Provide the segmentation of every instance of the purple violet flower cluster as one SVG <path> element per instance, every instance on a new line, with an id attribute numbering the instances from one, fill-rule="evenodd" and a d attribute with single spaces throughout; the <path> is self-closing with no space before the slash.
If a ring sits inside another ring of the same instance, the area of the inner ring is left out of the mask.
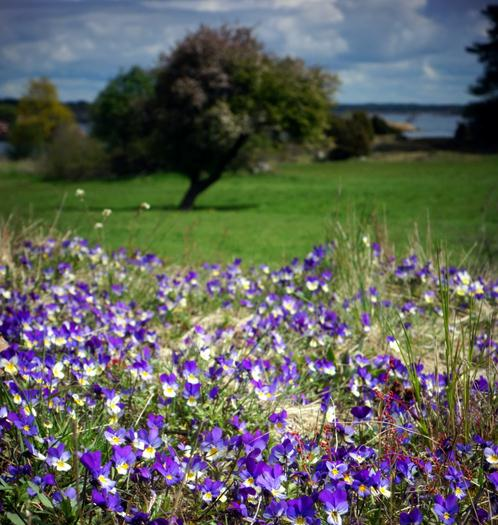
<path id="1" fill-rule="evenodd" d="M 239 259 L 225 266 L 206 264 L 197 269 L 171 270 L 156 255 L 118 251 L 110 253 L 79 238 L 22 244 L 12 263 L 0 265 L 0 484 L 0 512 L 14 523 L 75 523 L 84 516 L 87 523 L 128 523 L 138 525 L 186 525 L 191 523 L 272 524 L 492 523 L 498 519 L 497 364 L 496 323 L 472 322 L 477 312 L 497 312 L 498 281 L 472 277 L 465 268 L 443 268 L 440 272 L 414 255 L 400 261 L 384 255 L 377 242 L 368 247 L 372 272 L 367 285 L 351 291 L 336 276 L 333 244 L 314 248 L 306 257 L 274 271 L 266 266 L 244 269 Z M 443 286 L 466 342 L 471 338 L 468 366 L 476 370 L 466 384 L 466 396 L 454 401 L 454 378 L 422 353 L 429 348 L 434 355 L 443 335 L 441 291 Z M 421 352 L 418 362 L 407 362 L 407 340 Z"/>

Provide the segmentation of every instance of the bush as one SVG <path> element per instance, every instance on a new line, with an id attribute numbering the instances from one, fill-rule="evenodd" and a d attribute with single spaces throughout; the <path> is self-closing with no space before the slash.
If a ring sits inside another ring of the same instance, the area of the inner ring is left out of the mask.
<path id="1" fill-rule="evenodd" d="M 20 100 L 16 108 L 16 118 L 8 134 L 13 156 L 17 158 L 42 155 L 45 147 L 52 139 L 57 129 L 62 126 L 69 126 L 75 122 L 74 115 L 68 107 L 59 102 L 56 86 L 45 78 L 30 81 L 26 92 Z"/>
<path id="2" fill-rule="evenodd" d="M 353 157 L 368 155 L 374 135 L 372 124 L 365 113 L 356 112 L 349 118 L 340 117 L 336 115 L 332 116 L 329 131 L 334 140 L 335 146 L 329 153 L 329 158 L 333 160 L 341 160 Z"/>
<path id="3" fill-rule="evenodd" d="M 390 125 L 385 119 L 375 114 L 371 119 L 371 124 L 375 135 L 387 135 L 394 134 L 399 135 L 399 130 Z"/>
<path id="4" fill-rule="evenodd" d="M 100 177 L 108 174 L 109 160 L 103 145 L 97 140 L 84 134 L 77 125 L 63 126 L 57 130 L 52 141 L 48 146 L 44 155 L 41 160 L 41 170 L 46 177 L 53 179 L 78 180 Z"/>

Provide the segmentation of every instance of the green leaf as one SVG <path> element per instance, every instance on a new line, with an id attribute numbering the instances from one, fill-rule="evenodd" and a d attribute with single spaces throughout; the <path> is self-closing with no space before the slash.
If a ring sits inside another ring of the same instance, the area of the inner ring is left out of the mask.
<path id="1" fill-rule="evenodd" d="M 13 513 L 8 512 L 7 511 L 6 516 L 10 521 L 12 523 L 15 525 L 25 525 L 25 523 L 18 515 Z"/>
<path id="2" fill-rule="evenodd" d="M 38 495 L 38 497 L 40 501 L 43 505 L 44 507 L 52 509 L 54 508 L 52 501 L 44 494 L 41 491 Z"/>

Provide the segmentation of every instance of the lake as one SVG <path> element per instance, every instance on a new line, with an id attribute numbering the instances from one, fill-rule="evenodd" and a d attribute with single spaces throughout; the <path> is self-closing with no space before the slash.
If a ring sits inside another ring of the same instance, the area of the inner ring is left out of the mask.
<path id="1" fill-rule="evenodd" d="M 397 112 L 377 112 L 377 114 L 387 120 L 399 122 L 409 122 L 418 128 L 414 131 L 403 133 L 409 138 L 419 138 L 423 137 L 438 138 L 453 137 L 458 123 L 461 119 L 460 115 L 448 113 L 420 112 L 413 113 Z M 0 156 L 4 156 L 7 151 L 7 143 L 0 140 Z M 82 124 L 83 129 L 88 130 L 88 125 Z"/>
<path id="2" fill-rule="evenodd" d="M 418 128 L 414 131 L 404 133 L 405 136 L 411 138 L 419 138 L 423 137 L 440 138 L 453 137 L 458 124 L 462 119 L 461 115 L 448 113 L 440 113 L 420 112 L 416 113 L 386 112 L 379 112 L 378 115 L 389 121 L 404 122 L 408 122 Z"/>

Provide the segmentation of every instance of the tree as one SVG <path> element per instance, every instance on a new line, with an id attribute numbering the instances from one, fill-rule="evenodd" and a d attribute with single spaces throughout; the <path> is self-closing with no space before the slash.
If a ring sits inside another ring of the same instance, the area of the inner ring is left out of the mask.
<path id="1" fill-rule="evenodd" d="M 109 83 L 97 97 L 91 108 L 92 134 L 106 143 L 112 158 L 115 170 L 119 172 L 127 172 L 140 171 L 150 166 L 150 159 L 147 142 L 147 138 L 150 128 L 147 106 L 153 94 L 155 81 L 153 73 L 134 65 L 130 70 L 119 74 L 113 79 Z"/>
<path id="2" fill-rule="evenodd" d="M 348 118 L 331 114 L 329 132 L 334 140 L 334 147 L 330 152 L 329 156 L 331 160 L 341 160 L 353 157 L 364 156 L 370 154 L 371 145 L 374 138 L 374 131 L 372 123 L 367 114 L 363 112 L 355 112 Z"/>
<path id="3" fill-rule="evenodd" d="M 47 147 L 38 164 L 39 171 L 48 179 L 81 180 L 104 177 L 108 174 L 108 159 L 104 144 L 83 132 L 77 124 L 59 127 Z"/>
<path id="4" fill-rule="evenodd" d="M 337 78 L 317 68 L 308 68 L 301 60 L 275 57 L 267 53 L 248 28 L 230 28 L 226 26 L 217 29 L 201 26 L 198 30 L 187 35 L 170 54 L 162 56 L 157 71 L 157 81 L 152 106 L 154 120 L 153 131 L 153 155 L 163 166 L 180 172 L 189 178 L 191 184 L 180 205 L 181 209 L 191 209 L 198 195 L 220 179 L 223 173 L 243 157 L 242 150 L 263 136 L 275 143 L 286 141 L 308 143 L 322 140 L 328 123 L 331 106 L 331 98 L 337 85 Z"/>
<path id="5" fill-rule="evenodd" d="M 13 149 L 14 156 L 21 157 L 39 154 L 50 141 L 57 129 L 62 126 L 71 124 L 75 121 L 73 113 L 59 101 L 56 87 L 46 78 L 31 80 L 26 92 L 17 105 L 15 122 L 9 134 L 9 141 Z"/>
<path id="6" fill-rule="evenodd" d="M 487 32 L 488 36 L 488 41 L 484 43 L 476 43 L 466 49 L 467 51 L 477 55 L 479 60 L 484 66 L 484 71 L 482 75 L 470 89 L 471 93 L 482 100 L 469 104 L 465 109 L 464 114 L 468 120 L 469 126 L 469 134 L 472 140 L 484 146 L 498 147 L 498 5 L 488 5 L 481 13 L 490 20 L 491 24 Z"/>

